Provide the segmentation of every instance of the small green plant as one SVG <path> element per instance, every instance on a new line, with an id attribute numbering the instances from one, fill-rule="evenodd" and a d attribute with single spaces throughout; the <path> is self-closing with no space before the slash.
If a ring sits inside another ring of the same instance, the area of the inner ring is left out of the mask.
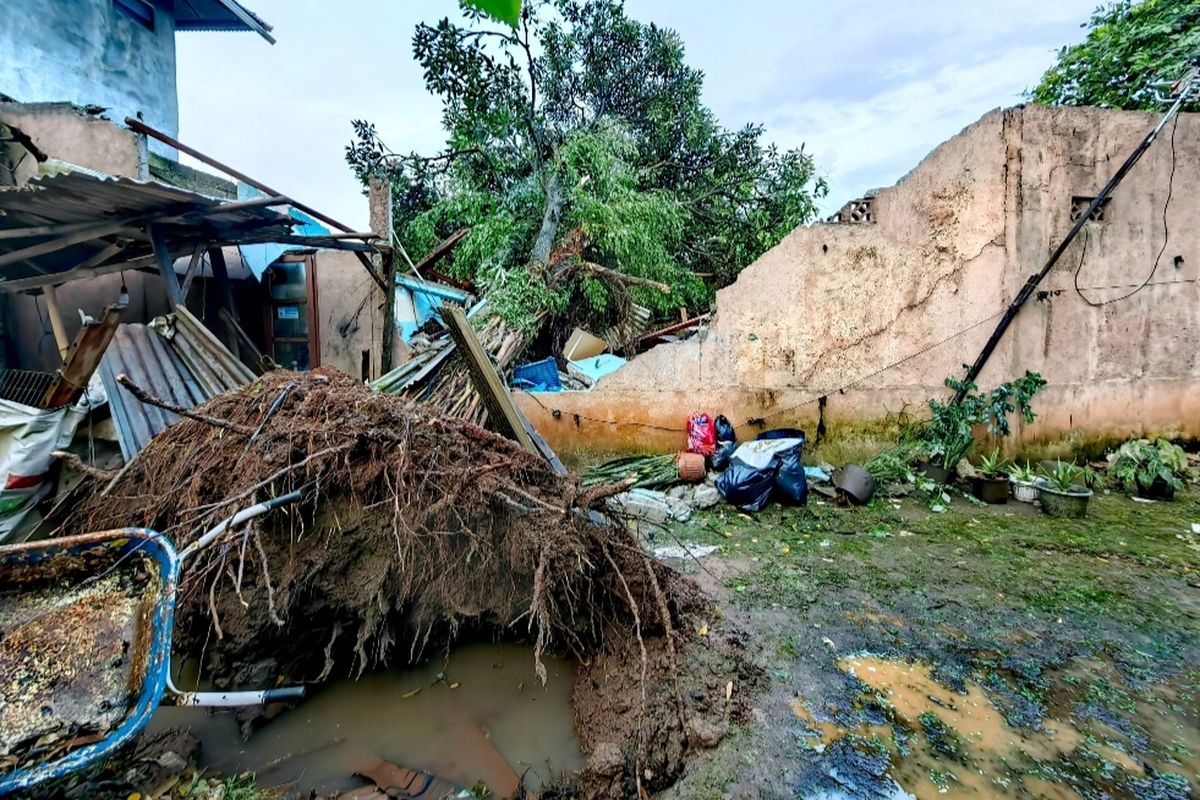
<path id="1" fill-rule="evenodd" d="M 979 471 L 984 477 L 995 478 L 1002 477 L 1005 473 L 1005 469 L 1008 463 L 1007 459 L 1001 456 L 998 447 L 988 455 L 983 456 L 980 462 Z"/>
<path id="2" fill-rule="evenodd" d="M 1014 481 L 1022 483 L 1034 483 L 1038 476 L 1028 461 L 1026 461 L 1022 464 L 1014 463 L 1009 466 L 1007 471 L 1010 478 Z"/>
<path id="3" fill-rule="evenodd" d="M 928 403 L 932 417 L 922 430 L 921 438 L 926 444 L 931 456 L 946 470 L 953 470 L 960 460 L 968 455 L 974 445 L 974 426 L 982 423 L 993 436 L 1004 437 L 1011 433 L 1010 415 L 1017 412 L 1026 423 L 1032 423 L 1036 417 L 1030 403 L 1033 396 L 1047 383 L 1037 372 L 1027 372 L 1018 380 L 1004 383 L 985 393 L 979 393 L 976 383 L 947 377 L 945 385 L 956 392 L 964 392 L 959 402 L 930 399 Z"/>
<path id="4" fill-rule="evenodd" d="M 925 450 L 914 443 L 902 441 L 878 454 L 864 466 L 878 483 L 888 485 L 911 483 L 915 480 L 915 463 L 929 456 Z"/>
<path id="5" fill-rule="evenodd" d="M 1043 469 L 1042 478 L 1055 490 L 1066 493 L 1079 492 L 1083 487 L 1084 470 L 1072 462 L 1058 462 L 1054 469 Z"/>
<path id="6" fill-rule="evenodd" d="M 1185 490 L 1184 479 L 1192 476 L 1188 466 L 1187 456 L 1182 448 L 1162 438 L 1153 443 L 1146 439 L 1126 441 L 1114 454 L 1109 455 L 1109 475 L 1127 491 L 1141 494 L 1148 493 L 1157 481 L 1171 493 Z"/>

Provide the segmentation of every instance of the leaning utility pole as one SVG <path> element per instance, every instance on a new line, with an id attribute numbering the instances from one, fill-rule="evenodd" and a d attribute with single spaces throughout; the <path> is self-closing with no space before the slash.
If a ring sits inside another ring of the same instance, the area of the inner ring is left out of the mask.
<path id="1" fill-rule="evenodd" d="M 1087 210 L 1082 214 L 1039 272 L 1031 275 L 1004 314 L 980 353 L 969 369 L 963 384 L 954 397 L 954 404 L 961 402 L 967 391 L 966 386 L 975 381 L 1014 318 L 1086 224 L 1152 144 L 1171 118 L 1191 99 L 1200 98 L 1200 66 L 1194 66 L 1174 85 L 1178 87 L 1178 96 L 1157 124 L 1134 150 L 1093 200 Z"/>

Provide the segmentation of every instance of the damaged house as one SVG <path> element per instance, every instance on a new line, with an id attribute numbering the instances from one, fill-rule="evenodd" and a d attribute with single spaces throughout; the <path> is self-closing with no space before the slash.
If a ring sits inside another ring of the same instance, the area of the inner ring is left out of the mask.
<path id="1" fill-rule="evenodd" d="M 67 446 L 85 416 L 89 461 L 105 468 L 129 459 L 178 417 L 117 388 L 119 375 L 176 406 L 187 409 L 276 365 L 303 370 L 327 363 L 366 380 L 385 371 L 390 348 L 380 346 L 391 329 L 380 270 L 390 267 L 368 233 L 355 232 L 179 141 L 174 46 L 176 31 L 252 31 L 272 43 L 270 26 L 233 0 L 151 3 L 140 0 L 93 0 L 84 4 L 22 3 L 0 32 L 0 183 L 0 397 L 4 404 L 6 436 L 0 454 L 4 496 L 0 498 L 1 540 L 52 487 L 50 452 Z M 179 163 L 182 150 L 214 172 Z"/>

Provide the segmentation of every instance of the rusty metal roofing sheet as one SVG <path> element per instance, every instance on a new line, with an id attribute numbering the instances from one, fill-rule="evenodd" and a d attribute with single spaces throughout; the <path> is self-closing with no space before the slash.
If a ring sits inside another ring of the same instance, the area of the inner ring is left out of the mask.
<path id="1" fill-rule="evenodd" d="M 189 313 L 184 310 L 168 317 L 166 322 L 155 321 L 149 325 L 125 323 L 119 327 L 101 363 L 100 369 L 123 457 L 128 461 L 155 436 L 178 420 L 176 415 L 163 409 L 142 403 L 117 383 L 116 377 L 124 372 L 134 384 L 159 398 L 185 408 L 191 408 L 223 392 L 248 383 L 254 376 L 227 348 Z"/>
<path id="2" fill-rule="evenodd" d="M 217 243 L 290 234 L 291 218 L 269 207 L 234 204 L 163 184 L 73 171 L 40 177 L 20 187 L 0 188 L 0 261 L 7 254 L 70 238 L 71 244 L 0 266 L 0 282 L 64 273 L 81 266 L 96 267 L 150 256 L 153 252 L 145 226 L 155 222 L 173 251 L 188 252 L 199 239 Z M 45 226 L 67 227 L 69 233 L 27 234 L 27 230 Z"/>

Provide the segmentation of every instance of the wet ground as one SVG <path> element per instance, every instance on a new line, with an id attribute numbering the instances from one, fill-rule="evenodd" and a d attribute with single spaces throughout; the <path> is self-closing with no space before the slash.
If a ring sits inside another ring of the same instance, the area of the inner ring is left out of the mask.
<path id="1" fill-rule="evenodd" d="M 544 656 L 548 676 L 544 687 L 535 675 L 532 647 L 510 644 L 470 644 L 455 649 L 448 655 L 416 668 L 376 672 L 355 680 L 340 680 L 320 689 L 298 706 L 267 722 L 243 741 L 234 714 L 194 708 L 160 708 L 149 731 L 184 727 L 200 739 L 199 766 L 221 776 L 253 771 L 259 789 L 277 787 L 299 792 L 333 795 L 367 785 L 368 781 L 354 774 L 362 769 L 372 773 L 380 758 L 395 765 L 430 772 L 463 787 L 488 787 L 498 796 L 510 796 L 519 778 L 534 791 L 576 771 L 582 764 L 571 707 L 572 663 Z"/>
<path id="2" fill-rule="evenodd" d="M 946 513 L 931 513 L 923 502 L 877 500 L 869 508 L 839 509 L 815 499 L 807 509 L 769 509 L 752 517 L 727 509 L 698 515 L 659 538 L 722 546 L 714 556 L 680 564 L 719 598 L 725 619 L 747 627 L 771 686 L 756 702 L 753 721 L 690 767 L 683 780 L 663 795 L 672 798 L 876 798 L 927 797 L 1179 799 L 1200 796 L 1200 538 L 1190 527 L 1200 521 L 1200 493 L 1194 491 L 1173 502 L 1141 503 L 1116 495 L 1096 497 L 1086 520 L 1052 519 L 1022 504 L 981 508 L 956 498 Z"/>

